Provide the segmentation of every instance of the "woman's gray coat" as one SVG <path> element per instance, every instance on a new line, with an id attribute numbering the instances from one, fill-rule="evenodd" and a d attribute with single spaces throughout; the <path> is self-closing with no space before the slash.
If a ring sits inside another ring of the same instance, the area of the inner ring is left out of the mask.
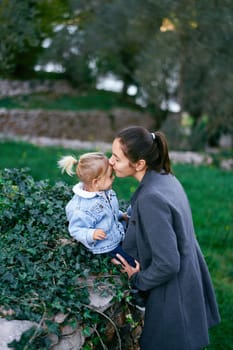
<path id="1" fill-rule="evenodd" d="M 195 237 L 191 212 L 188 200 L 181 185 L 175 176 L 158 173 L 154 171 L 147 171 L 131 201 L 132 213 L 123 246 L 127 253 L 133 256 L 140 262 L 141 270 L 132 276 L 130 282 L 133 288 L 148 292 L 146 306 L 144 327 L 140 345 L 142 350 L 200 350 L 209 344 L 208 329 L 220 321 L 217 304 L 208 269 Z"/>

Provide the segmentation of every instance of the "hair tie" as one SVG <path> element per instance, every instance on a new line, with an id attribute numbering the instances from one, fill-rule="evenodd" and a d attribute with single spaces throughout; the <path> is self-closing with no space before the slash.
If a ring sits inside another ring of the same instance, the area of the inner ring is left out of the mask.
<path id="1" fill-rule="evenodd" d="M 152 137 L 153 142 L 156 138 L 156 137 L 155 133 L 151 133 Z"/>

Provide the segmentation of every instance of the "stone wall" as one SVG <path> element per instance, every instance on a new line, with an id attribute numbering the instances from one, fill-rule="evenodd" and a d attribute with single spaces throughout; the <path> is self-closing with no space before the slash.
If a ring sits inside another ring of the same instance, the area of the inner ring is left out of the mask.
<path id="1" fill-rule="evenodd" d="M 117 130 L 130 125 L 142 125 L 147 128 L 153 128 L 154 120 L 149 114 L 123 109 L 115 108 L 108 112 L 100 111 L 99 110 L 91 111 L 69 112 L 37 110 L 12 110 L 0 109 L 0 133 L 6 135 L 12 135 L 45 136 L 51 138 L 61 138 L 73 140 L 90 141 L 97 140 L 107 142 L 112 142 Z"/>
<path id="2" fill-rule="evenodd" d="M 111 349 L 134 350 L 138 348 L 138 342 L 142 329 L 142 322 L 144 315 L 144 311 L 138 310 L 135 306 L 128 304 L 120 305 L 122 304 L 113 301 L 114 294 L 108 294 L 108 287 L 112 287 L 104 283 L 101 287 L 101 292 L 93 288 L 93 280 L 91 279 L 86 283 L 90 284 L 89 289 L 89 295 L 90 303 L 86 306 L 87 310 L 92 310 L 93 313 L 99 313 L 103 320 L 103 324 L 106 324 L 105 329 L 105 345 L 110 346 Z M 82 325 L 73 327 L 67 324 L 63 326 L 63 322 L 70 316 L 60 312 L 50 319 L 58 325 L 60 332 L 60 336 L 54 333 L 47 334 L 47 338 L 51 341 L 51 349 L 56 350 L 81 350 L 87 339 L 89 338 L 84 336 L 82 329 Z M 46 327 L 42 318 L 39 324 L 26 320 L 17 320 L 13 319 L 9 320 L 0 317 L 0 350 L 11 350 L 8 344 L 15 340 L 19 341 L 23 333 L 32 327 L 35 327 L 34 336 L 41 329 Z M 96 337 L 95 330 L 97 325 L 93 324 L 93 328 L 90 337 Z M 5 312 L 5 316 L 10 315 L 9 310 Z M 106 296 L 101 295 L 106 288 Z M 2 316 L 3 309 L 0 307 L 0 315 Z M 127 317 L 129 321 L 129 316 L 132 321 L 127 323 Z M 25 349 L 28 347 L 25 344 Z"/>
<path id="3" fill-rule="evenodd" d="M 7 110 L 3 108 L 0 111 L 0 133 L 5 135 L 38 136 L 45 136 L 51 138 L 61 138 L 73 140 L 90 141 L 98 141 L 111 142 L 117 130 L 130 125 L 142 125 L 148 128 L 153 128 L 154 124 L 154 120 L 152 116 L 146 113 L 124 109 L 115 108 L 107 112 L 98 110 L 73 112 L 72 111 L 64 112 L 59 111 L 31 110 Z M 67 81 L 39 80 L 33 80 L 27 81 L 0 79 L 0 97 L 23 95 L 27 94 L 43 92 L 51 92 L 59 94 L 70 94 L 77 93 L 77 90 L 73 89 Z"/>

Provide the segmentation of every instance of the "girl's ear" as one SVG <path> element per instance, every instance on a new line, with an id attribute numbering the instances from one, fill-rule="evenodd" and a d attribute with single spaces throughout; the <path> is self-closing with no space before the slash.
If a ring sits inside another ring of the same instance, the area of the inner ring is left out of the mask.
<path id="1" fill-rule="evenodd" d="M 98 189 L 98 179 L 96 178 L 95 177 L 92 181 L 92 187 Z"/>
<path id="2" fill-rule="evenodd" d="M 137 171 L 142 171 L 146 169 L 146 163 L 144 159 L 139 160 L 136 164 L 135 169 Z"/>

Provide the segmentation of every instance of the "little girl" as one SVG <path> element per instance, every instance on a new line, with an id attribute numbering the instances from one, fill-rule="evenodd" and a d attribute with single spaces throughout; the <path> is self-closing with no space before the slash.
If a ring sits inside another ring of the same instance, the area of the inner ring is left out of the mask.
<path id="1" fill-rule="evenodd" d="M 71 156 L 65 156 L 57 163 L 64 173 L 65 170 L 71 177 L 74 173 L 73 166 L 77 176 L 81 181 L 73 187 L 74 196 L 66 206 L 66 213 L 69 224 L 69 232 L 72 237 L 83 244 L 89 250 L 94 254 L 108 253 L 111 257 L 116 258 L 116 254 L 122 255 L 132 267 L 136 266 L 134 259 L 123 251 L 121 247 L 121 243 L 125 235 L 123 224 L 118 220 L 127 220 L 127 216 L 119 211 L 119 204 L 115 193 L 111 188 L 114 179 L 112 167 L 109 164 L 108 158 L 102 153 L 96 152 L 83 154 L 78 160 Z"/>

